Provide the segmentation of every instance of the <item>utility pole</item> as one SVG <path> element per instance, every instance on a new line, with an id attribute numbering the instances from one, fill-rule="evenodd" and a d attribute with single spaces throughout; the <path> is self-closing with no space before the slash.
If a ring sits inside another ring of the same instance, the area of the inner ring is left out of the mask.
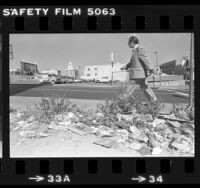
<path id="1" fill-rule="evenodd" d="M 155 51 L 156 59 L 156 65 L 157 71 L 159 75 L 159 84 L 160 82 L 159 86 L 161 87 L 161 73 L 160 69 L 158 65 L 158 53 L 159 52 Z"/>
<path id="2" fill-rule="evenodd" d="M 111 52 L 111 60 L 112 72 L 112 79 L 111 77 L 112 80 L 111 81 L 113 86 L 113 68 L 114 56 L 113 52 Z"/>
<path id="3" fill-rule="evenodd" d="M 190 83 L 189 98 L 189 105 L 192 106 L 193 104 L 193 94 L 194 90 L 193 86 L 194 88 L 193 77 L 194 79 L 193 70 L 194 69 L 193 66 L 194 68 L 193 62 L 194 64 L 193 60 L 192 55 L 193 57 L 193 35 L 191 32 L 190 45 Z"/>
<path id="4" fill-rule="evenodd" d="M 79 66 L 79 71 L 78 76 L 80 79 L 80 76 L 81 66 Z"/>
<path id="5" fill-rule="evenodd" d="M 13 60 L 13 50 L 13 47 L 10 43 L 9 45 L 9 60 Z M 14 60 L 13 63 L 13 71 L 15 68 Z"/>
<path id="6" fill-rule="evenodd" d="M 155 76 L 153 72 L 153 87 L 155 87 Z M 157 67 L 157 53 L 159 52 L 155 51 L 156 61 L 156 65 L 155 70 Z"/>
<path id="7" fill-rule="evenodd" d="M 158 52 L 156 51 L 155 50 L 156 60 L 156 69 L 158 67 L 157 56 Z"/>

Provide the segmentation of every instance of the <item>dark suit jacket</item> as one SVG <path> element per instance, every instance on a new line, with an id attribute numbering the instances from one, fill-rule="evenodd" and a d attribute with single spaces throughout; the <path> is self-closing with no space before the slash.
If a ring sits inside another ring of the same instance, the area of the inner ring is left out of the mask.
<path id="1" fill-rule="evenodd" d="M 133 51 L 132 56 L 129 63 L 126 66 L 126 70 L 130 69 L 129 74 L 129 79 L 146 78 L 147 76 L 147 70 L 152 70 L 153 68 L 152 64 L 148 61 L 147 57 L 143 48 L 139 46 Z"/>

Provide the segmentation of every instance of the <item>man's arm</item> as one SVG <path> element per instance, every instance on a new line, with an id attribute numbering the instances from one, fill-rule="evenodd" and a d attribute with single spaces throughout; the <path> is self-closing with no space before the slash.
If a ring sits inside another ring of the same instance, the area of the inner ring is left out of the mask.
<path id="1" fill-rule="evenodd" d="M 143 48 L 138 48 L 137 52 L 138 50 L 138 58 L 142 61 L 145 66 L 147 70 L 152 70 L 153 68 L 153 66 L 149 61 L 147 57 Z"/>
<path id="2" fill-rule="evenodd" d="M 130 68 L 131 64 L 130 62 L 125 65 L 126 66 L 121 67 L 121 70 L 128 70 Z"/>

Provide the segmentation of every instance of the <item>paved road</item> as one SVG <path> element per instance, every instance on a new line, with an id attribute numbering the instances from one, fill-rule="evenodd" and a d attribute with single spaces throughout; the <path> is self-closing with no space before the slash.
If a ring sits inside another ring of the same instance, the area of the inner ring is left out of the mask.
<path id="1" fill-rule="evenodd" d="M 24 96 L 37 97 L 41 97 L 47 95 L 59 95 L 63 96 L 64 95 L 69 98 L 78 99 L 103 100 L 107 98 L 111 98 L 113 96 L 118 94 L 121 88 L 117 87 L 98 87 L 92 86 L 66 85 L 42 86 L 12 85 L 10 85 L 10 86 L 10 95 L 13 96 Z M 154 89 L 154 91 L 156 95 L 161 102 L 174 103 L 186 103 L 190 102 L 188 97 L 184 95 L 180 95 L 180 93 L 184 93 L 187 94 L 189 93 L 188 89 Z M 135 91 L 135 96 L 144 98 L 144 96 L 143 92 L 139 89 Z"/>

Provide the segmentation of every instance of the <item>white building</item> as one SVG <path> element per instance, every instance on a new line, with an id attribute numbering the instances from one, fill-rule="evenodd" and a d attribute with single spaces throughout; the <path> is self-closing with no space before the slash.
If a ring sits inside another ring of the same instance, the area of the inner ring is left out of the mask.
<path id="1" fill-rule="evenodd" d="M 93 65 L 85 66 L 84 71 L 84 75 L 82 77 L 83 79 L 94 80 L 104 77 L 109 77 L 111 81 L 113 75 L 113 81 L 118 80 L 123 81 L 127 81 L 129 79 L 129 75 L 127 71 L 123 71 L 119 69 L 125 65 L 126 64 L 122 64 L 117 62 L 118 63 L 113 63 L 113 68 L 111 62 L 110 64 L 98 65 Z"/>
<path id="2" fill-rule="evenodd" d="M 66 70 L 66 75 L 69 77 L 75 77 L 75 68 L 74 70 L 72 62 L 69 62 Z"/>
<path id="3" fill-rule="evenodd" d="M 56 75 L 57 76 L 61 76 L 61 71 L 59 70 L 52 69 L 48 70 L 45 70 L 40 73 L 49 74 Z"/>
<path id="4" fill-rule="evenodd" d="M 65 69 L 66 73 L 66 76 L 74 78 L 79 77 L 79 71 L 73 67 L 73 66 L 72 62 L 69 62 L 66 71 Z"/>

